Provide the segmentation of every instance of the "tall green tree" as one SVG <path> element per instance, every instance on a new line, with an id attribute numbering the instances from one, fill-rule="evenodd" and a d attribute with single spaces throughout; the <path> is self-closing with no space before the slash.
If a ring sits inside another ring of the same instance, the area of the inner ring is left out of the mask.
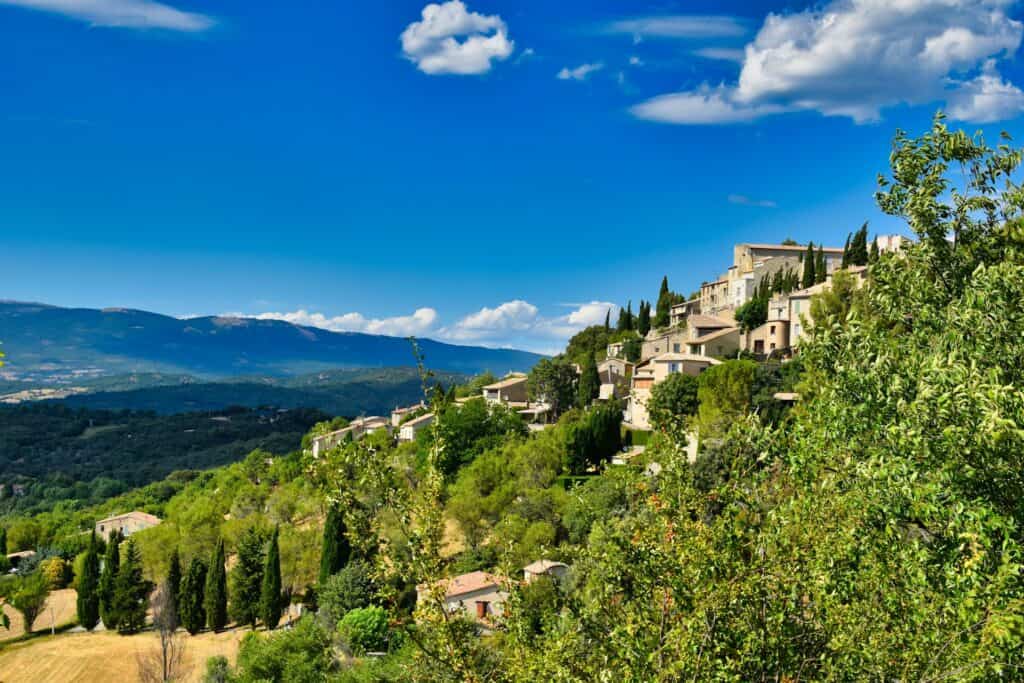
<path id="1" fill-rule="evenodd" d="M 810 287 L 815 284 L 816 276 L 815 261 L 816 261 L 813 242 L 809 242 L 807 246 L 806 251 L 803 257 L 803 272 L 801 280 L 801 288 L 805 289 Z"/>
<path id="2" fill-rule="evenodd" d="M 120 532 L 114 531 L 109 535 L 99 584 L 100 614 L 105 627 L 109 630 L 115 630 L 118 626 L 118 614 L 115 608 L 115 586 L 120 566 L 120 546 L 122 538 Z"/>
<path id="3" fill-rule="evenodd" d="M 849 265 L 863 266 L 868 264 L 869 255 L 868 246 L 868 224 L 866 221 L 854 235 L 850 247 L 850 252 Z"/>
<path id="4" fill-rule="evenodd" d="M 260 601 L 260 615 L 261 619 L 268 630 L 273 630 L 280 620 L 282 612 L 282 601 L 280 555 L 278 542 L 279 530 L 275 527 L 268 545 L 263 572 Z"/>
<path id="5" fill-rule="evenodd" d="M 16 579 L 7 596 L 7 600 L 11 606 L 22 614 L 25 633 L 31 633 L 36 619 L 43 610 L 50 592 L 49 583 L 42 572 L 37 571 Z"/>
<path id="6" fill-rule="evenodd" d="M 605 322 L 604 323 L 604 327 L 606 331 L 610 331 L 611 328 L 610 323 L 610 309 L 611 311 L 610 307 L 606 312 Z"/>
<path id="7" fill-rule="evenodd" d="M 193 635 L 201 632 L 206 622 L 206 613 L 204 607 L 204 602 L 207 573 L 206 565 L 197 557 L 192 559 L 187 571 L 182 579 L 179 594 L 179 615 L 182 624 L 189 633 Z"/>
<path id="8" fill-rule="evenodd" d="M 208 627 L 215 632 L 221 631 L 228 624 L 228 597 L 225 561 L 225 551 L 223 539 L 219 539 L 214 551 L 206 576 L 205 594 L 203 603 Z"/>
<path id="9" fill-rule="evenodd" d="M 319 575 L 319 583 L 325 583 L 327 578 L 336 573 L 350 561 L 351 549 L 343 514 L 337 505 L 331 504 L 328 509 L 323 532 L 321 557 Z"/>
<path id="10" fill-rule="evenodd" d="M 133 539 L 129 539 L 126 544 L 124 556 L 121 561 L 114 587 L 114 596 L 113 607 L 117 615 L 117 629 L 119 633 L 126 634 L 136 633 L 144 627 L 147 608 L 147 598 L 153 586 L 144 578 L 141 555 Z"/>
<path id="11" fill-rule="evenodd" d="M 76 608 L 78 623 L 88 631 L 92 630 L 100 620 L 100 595 L 99 591 L 100 569 L 100 562 L 95 532 L 93 532 L 81 566 L 81 572 L 77 578 L 77 589 Z"/>
<path id="12" fill-rule="evenodd" d="M 585 408 L 591 404 L 591 402 L 598 398 L 600 391 L 600 379 L 593 354 L 591 354 L 581 369 L 581 374 L 578 385 L 577 404 L 580 408 Z"/>
<path id="13" fill-rule="evenodd" d="M 874 263 L 878 261 L 880 254 L 877 239 L 871 241 L 871 243 L 868 261 L 870 263 Z"/>
<path id="14" fill-rule="evenodd" d="M 550 406 L 552 417 L 556 418 L 574 405 L 576 399 L 577 375 L 575 369 L 571 363 L 561 356 L 550 359 L 546 358 L 539 361 L 531 370 L 528 377 L 528 386 L 529 394 L 532 400 L 545 402 Z"/>
<path id="15" fill-rule="evenodd" d="M 260 604 L 264 559 L 264 542 L 261 532 L 253 526 L 244 533 L 238 543 L 236 556 L 237 560 L 229 575 L 229 614 L 236 624 L 248 624 L 254 630 L 260 615 Z"/>
<path id="16" fill-rule="evenodd" d="M 844 246 L 841 263 L 841 267 L 845 269 L 850 265 L 850 248 L 852 236 L 852 233 L 848 233 Z"/>
<path id="17" fill-rule="evenodd" d="M 7 532 L 5 527 L 0 526 L 0 555 L 3 555 L 7 553 Z"/>
<path id="18" fill-rule="evenodd" d="M 641 337 L 646 337 L 651 328 L 651 304 L 642 300 L 640 304 L 640 308 L 638 314 L 637 324 L 636 328 Z"/>
<path id="19" fill-rule="evenodd" d="M 167 576 L 167 587 L 169 604 L 173 605 L 176 612 L 176 621 L 180 622 L 180 587 L 182 580 L 182 572 L 179 552 L 176 547 L 172 553 Z"/>
<path id="20" fill-rule="evenodd" d="M 827 263 L 823 249 L 823 246 L 819 245 L 816 256 L 815 269 L 815 281 L 817 284 L 824 283 L 827 278 Z"/>
<path id="21" fill-rule="evenodd" d="M 668 283 L 667 276 L 663 276 L 656 305 L 655 315 L 653 326 L 658 329 L 662 329 L 669 326 L 671 309 L 674 299 Z"/>
<path id="22" fill-rule="evenodd" d="M 620 308 L 616 329 L 619 332 L 631 331 L 634 325 L 633 316 L 631 308 L 631 301 L 627 303 L 627 308 Z"/>

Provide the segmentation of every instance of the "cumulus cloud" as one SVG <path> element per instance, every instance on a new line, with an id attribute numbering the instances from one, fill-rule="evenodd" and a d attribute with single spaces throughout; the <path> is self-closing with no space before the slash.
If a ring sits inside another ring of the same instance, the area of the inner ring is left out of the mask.
<path id="1" fill-rule="evenodd" d="M 441 330 L 442 336 L 458 340 L 472 340 L 508 337 L 510 333 L 521 334 L 531 331 L 538 321 L 539 311 L 537 307 L 523 300 L 514 300 L 500 304 L 494 308 L 485 307 L 459 320 L 453 327 Z"/>
<path id="2" fill-rule="evenodd" d="M 233 317 L 247 317 L 264 320 L 281 320 L 298 325 L 314 327 L 337 332 L 347 331 L 390 336 L 400 336 L 421 335 L 433 330 L 438 320 L 438 314 L 435 309 L 426 307 L 418 309 L 410 315 L 382 318 L 368 318 L 356 312 L 330 317 L 320 313 L 307 311 L 302 309 L 292 312 L 269 312 L 248 316 L 233 313 Z"/>
<path id="3" fill-rule="evenodd" d="M 764 208 L 777 208 L 777 202 L 770 200 L 758 200 L 742 194 L 730 194 L 727 199 L 729 203 L 737 205 Z"/>
<path id="4" fill-rule="evenodd" d="M 1022 112 L 1019 88 L 1001 79 L 992 60 L 1013 54 L 1021 44 L 1023 24 L 1005 14 L 1012 0 L 834 0 L 823 7 L 786 15 L 769 14 L 754 40 L 746 46 L 738 82 L 716 88 L 705 86 L 696 90 L 661 96 L 632 108 L 637 117 L 670 123 L 697 124 L 750 120 L 767 114 L 806 109 L 828 115 L 848 117 L 859 123 L 879 120 L 883 108 L 903 103 L 915 105 L 946 101 L 956 117 L 988 122 Z"/>
<path id="5" fill-rule="evenodd" d="M 59 14 L 86 22 L 94 26 L 146 29 L 162 29 L 189 32 L 199 32 L 211 28 L 215 23 L 212 18 L 202 14 L 186 12 L 153 0 L 0 0 L 0 4 L 9 5 Z"/>
<path id="6" fill-rule="evenodd" d="M 589 75 L 604 68 L 604 63 L 586 63 L 571 69 L 565 67 L 558 72 L 556 76 L 559 80 L 572 80 L 581 81 L 586 80 Z"/>
<path id="7" fill-rule="evenodd" d="M 508 38 L 507 26 L 499 15 L 485 15 L 468 11 L 467 6 L 460 0 L 450 0 L 441 4 L 432 3 L 423 8 L 420 21 L 409 24 L 400 36 L 403 53 L 406 58 L 415 63 L 418 69 L 427 74 L 434 75 L 446 74 L 465 75 L 484 74 L 492 68 L 492 61 L 506 60 L 514 51 L 514 42 Z"/>
<path id="8" fill-rule="evenodd" d="M 653 37 L 672 38 L 703 38 L 743 36 L 748 29 L 739 18 L 728 16 L 693 15 L 664 15 L 635 18 L 613 22 L 606 27 L 606 32 L 631 35 L 637 38 Z"/>

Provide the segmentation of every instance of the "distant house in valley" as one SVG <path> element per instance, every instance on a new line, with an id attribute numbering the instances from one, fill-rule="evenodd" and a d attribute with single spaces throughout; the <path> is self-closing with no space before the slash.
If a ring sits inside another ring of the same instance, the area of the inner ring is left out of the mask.
<path id="1" fill-rule="evenodd" d="M 329 433 L 317 436 L 312 440 L 311 447 L 313 457 L 317 457 L 341 444 L 348 438 L 357 439 L 365 434 L 382 429 L 390 429 L 391 419 L 379 416 L 373 416 L 355 419 L 344 428 Z"/>
<path id="2" fill-rule="evenodd" d="M 513 373 L 500 381 L 483 387 L 483 397 L 490 404 L 510 404 L 514 406 L 524 406 L 528 403 L 527 376 L 521 373 Z"/>
<path id="3" fill-rule="evenodd" d="M 435 417 L 434 413 L 427 413 L 407 421 L 401 425 L 398 440 L 402 442 L 410 442 L 415 440 L 418 433 L 424 428 L 428 426 L 434 421 Z"/>
<path id="4" fill-rule="evenodd" d="M 482 571 L 477 571 L 442 580 L 435 585 L 442 589 L 445 608 L 451 614 L 463 612 L 466 617 L 484 623 L 489 622 L 491 618 L 501 616 L 504 603 L 508 597 L 508 593 L 503 586 L 503 580 L 497 575 Z M 417 588 L 418 600 L 422 601 L 428 599 L 431 591 L 431 586 L 421 586 Z"/>
<path id="5" fill-rule="evenodd" d="M 126 537 L 143 530 L 154 527 L 160 524 L 162 520 L 154 515 L 139 511 L 134 511 L 117 515 L 100 520 L 94 525 L 96 535 L 106 541 L 115 531 Z"/>
<path id="6" fill-rule="evenodd" d="M 545 576 L 549 576 L 557 580 L 562 580 L 567 574 L 569 570 L 569 566 L 561 562 L 541 559 L 526 566 L 523 571 L 524 574 L 523 581 L 528 584 L 540 577 Z"/>

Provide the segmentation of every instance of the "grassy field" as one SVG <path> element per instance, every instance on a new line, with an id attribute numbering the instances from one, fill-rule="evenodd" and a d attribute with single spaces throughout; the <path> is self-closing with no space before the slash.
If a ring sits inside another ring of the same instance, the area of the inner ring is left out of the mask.
<path id="1" fill-rule="evenodd" d="M 58 681 L 70 683 L 108 683 L 112 681 L 139 681 L 139 658 L 158 652 L 158 636 L 151 632 L 130 636 L 121 636 L 114 633 L 97 632 L 93 633 L 72 633 L 41 637 L 8 646 L 0 651 L 0 683 L 38 683 L 42 681 Z M 234 664 L 240 640 L 246 632 L 244 628 L 220 633 L 204 633 L 190 637 L 182 631 L 180 637 L 185 646 L 183 662 L 187 674 L 180 680 L 196 682 L 201 679 L 207 658 L 217 655 L 224 655 Z"/>
<path id="2" fill-rule="evenodd" d="M 58 628 L 75 621 L 76 617 L 76 592 L 72 589 L 64 589 L 51 592 L 44 609 L 37 618 L 34 625 L 36 631 L 47 631 L 51 625 L 51 615 L 53 625 Z M 0 642 L 16 638 L 24 635 L 24 626 L 21 614 L 8 605 L 3 605 L 3 612 L 10 618 L 10 630 L 5 630 L 0 626 Z M 5 680 L 0 673 L 0 682 Z M 1 673 L 4 668 L 0 668 Z"/>

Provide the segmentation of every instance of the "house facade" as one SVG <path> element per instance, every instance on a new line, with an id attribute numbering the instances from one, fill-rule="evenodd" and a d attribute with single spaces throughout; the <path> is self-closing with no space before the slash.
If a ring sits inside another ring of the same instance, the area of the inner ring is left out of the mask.
<path id="1" fill-rule="evenodd" d="M 357 439 L 367 433 L 383 429 L 390 429 L 391 419 L 380 416 L 372 416 L 353 420 L 349 425 L 342 429 L 315 437 L 312 441 L 311 448 L 313 457 L 318 457 L 322 454 L 336 447 L 346 440 L 351 434 L 351 439 Z"/>
<path id="2" fill-rule="evenodd" d="M 624 421 L 636 429 L 649 430 L 651 427 L 647 405 L 655 385 L 663 381 L 672 374 L 680 373 L 697 376 L 709 367 L 720 364 L 717 359 L 688 353 L 665 353 L 638 364 L 633 374 L 629 398 L 624 413 Z"/>
<path id="3" fill-rule="evenodd" d="M 515 373 L 500 381 L 483 387 L 483 397 L 488 403 L 501 404 L 525 405 L 528 401 L 527 376 L 521 373 Z"/>
<path id="4" fill-rule="evenodd" d="M 139 531 L 159 525 L 162 520 L 154 515 L 139 511 L 126 513 L 106 518 L 96 522 L 94 528 L 96 535 L 107 542 L 113 533 L 118 532 L 127 537 Z"/>
<path id="5" fill-rule="evenodd" d="M 442 580 L 439 585 L 444 591 L 443 599 L 446 610 L 451 614 L 461 613 L 469 619 L 486 624 L 496 617 L 503 615 L 503 606 L 508 597 L 508 593 L 503 586 L 503 580 L 496 575 L 482 571 L 477 571 Z M 427 599 L 431 587 L 420 586 L 417 590 L 419 600 Z"/>
<path id="6" fill-rule="evenodd" d="M 410 442 L 415 440 L 419 432 L 434 422 L 435 417 L 434 413 L 427 413 L 407 421 L 400 426 L 398 440 L 401 442 Z"/>

